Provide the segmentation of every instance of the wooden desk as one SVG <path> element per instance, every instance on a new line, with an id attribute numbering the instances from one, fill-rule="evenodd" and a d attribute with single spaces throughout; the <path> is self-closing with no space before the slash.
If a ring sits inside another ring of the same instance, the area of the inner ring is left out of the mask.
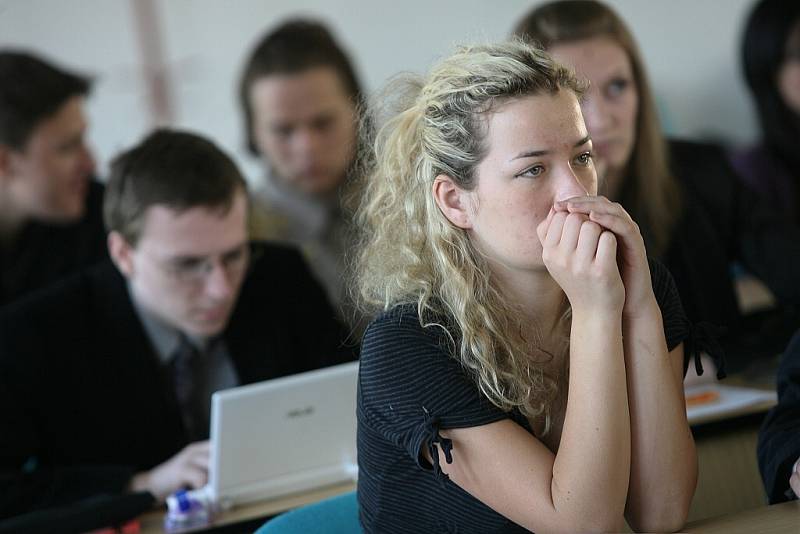
<path id="1" fill-rule="evenodd" d="M 779 534 L 786 533 L 797 534 L 800 530 L 800 501 L 796 500 L 776 505 L 761 507 L 732 514 L 691 522 L 681 532 L 701 534 L 749 534 L 753 533 L 766 534 Z"/>
<path id="2" fill-rule="evenodd" d="M 281 498 L 243 505 L 222 513 L 210 525 L 183 530 L 180 532 L 234 532 L 247 531 L 251 532 L 257 528 L 269 518 L 291 509 L 355 490 L 355 483 L 347 482 Z M 159 534 L 165 532 L 164 525 L 166 510 L 162 509 L 143 515 L 140 519 L 141 534 Z"/>
<path id="3" fill-rule="evenodd" d="M 705 419 L 692 425 L 692 430 L 695 436 L 699 463 L 699 476 L 697 489 L 689 514 L 690 525 L 700 525 L 706 519 L 748 509 L 760 510 L 766 502 L 756 460 L 757 433 L 761 420 L 768 409 L 773 405 L 775 401 L 751 406 L 717 417 Z M 291 509 L 354 490 L 355 483 L 345 483 L 283 498 L 245 505 L 223 513 L 211 525 L 183 531 L 188 532 L 214 532 L 221 533 L 253 531 L 270 517 Z M 140 518 L 142 534 L 164 533 L 165 510 L 157 510 L 144 515 Z M 733 379 L 735 385 L 748 385 Z"/>
<path id="4" fill-rule="evenodd" d="M 772 400 L 693 422 L 692 429 L 696 445 L 699 467 L 697 488 L 689 511 L 688 522 L 735 513 L 739 511 L 763 507 L 767 502 L 757 463 L 757 448 L 758 430 L 766 412 L 776 403 Z M 740 382 L 735 385 L 747 385 Z"/>

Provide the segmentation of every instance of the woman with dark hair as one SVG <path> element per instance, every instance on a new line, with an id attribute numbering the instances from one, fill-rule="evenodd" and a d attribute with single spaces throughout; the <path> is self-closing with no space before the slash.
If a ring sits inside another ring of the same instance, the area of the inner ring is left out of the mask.
<path id="1" fill-rule="evenodd" d="M 800 271 L 800 235 L 795 227 L 789 227 L 758 204 L 756 196 L 746 189 L 730 167 L 720 146 L 665 139 L 660 127 L 652 93 L 636 42 L 624 22 L 611 8 L 595 0 L 563 0 L 540 5 L 524 17 L 515 28 L 515 34 L 538 43 L 564 64 L 570 65 L 591 84 L 581 106 L 595 146 L 598 172 L 605 195 L 621 204 L 639 224 L 649 255 L 663 260 L 675 278 L 686 313 L 695 324 L 699 347 L 709 351 L 710 345 L 702 342 L 712 324 L 728 331 L 720 338 L 734 370 L 744 367 L 754 358 L 779 353 L 793 329 L 787 329 L 783 310 L 767 320 L 741 316 L 729 266 L 738 261 L 767 284 L 774 294 L 784 301 L 796 301 L 800 295 L 796 273 Z M 763 331 L 769 323 L 770 333 Z"/>
<path id="2" fill-rule="evenodd" d="M 322 283 L 343 318 L 358 330 L 361 318 L 354 315 L 348 300 L 344 280 L 348 220 L 342 208 L 341 194 L 348 182 L 355 159 L 358 130 L 357 110 L 362 103 L 362 92 L 351 60 L 326 25 L 314 20 L 291 19 L 270 30 L 254 47 L 245 64 L 239 84 L 239 100 L 245 127 L 244 134 L 249 152 L 262 160 L 266 176 L 253 195 L 252 231 L 256 238 L 289 243 L 302 249 L 315 275 Z"/>
<path id="3" fill-rule="evenodd" d="M 732 157 L 732 163 L 749 185 L 760 192 L 780 214 L 795 222 L 800 222 L 800 3 L 780 0 L 763 0 L 756 5 L 748 19 L 743 39 L 742 56 L 745 77 L 754 99 L 761 127 L 761 142 L 755 146 L 736 152 Z"/>

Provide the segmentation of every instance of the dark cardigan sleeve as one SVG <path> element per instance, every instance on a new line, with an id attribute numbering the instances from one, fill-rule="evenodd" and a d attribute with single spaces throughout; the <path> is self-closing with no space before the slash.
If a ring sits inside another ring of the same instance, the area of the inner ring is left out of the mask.
<path id="1" fill-rule="evenodd" d="M 783 355 L 777 377 L 779 403 L 768 414 L 760 430 L 758 445 L 758 458 L 760 471 L 770 503 L 776 503 L 790 499 L 789 482 L 792 467 L 800 456 L 800 329 Z"/>

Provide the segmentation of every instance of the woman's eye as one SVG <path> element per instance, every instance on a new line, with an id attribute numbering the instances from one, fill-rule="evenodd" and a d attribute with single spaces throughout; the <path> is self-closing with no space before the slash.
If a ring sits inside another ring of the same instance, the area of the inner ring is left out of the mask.
<path id="1" fill-rule="evenodd" d="M 629 85 L 629 80 L 622 78 L 617 78 L 612 80 L 611 80 L 607 86 L 607 92 L 609 96 L 614 97 L 618 96 L 626 90 Z"/>
<path id="2" fill-rule="evenodd" d="M 275 125 L 270 128 L 270 132 L 276 137 L 282 139 L 288 139 L 292 135 L 293 131 L 293 127 L 289 125 Z"/>
<path id="3" fill-rule="evenodd" d="M 588 166 L 590 163 L 592 159 L 592 154 L 589 152 L 584 152 L 576 157 L 575 160 L 579 165 Z"/>
<path id="4" fill-rule="evenodd" d="M 537 177 L 541 175 L 544 171 L 544 165 L 537 164 L 527 169 L 521 173 L 516 176 L 519 177 Z"/>

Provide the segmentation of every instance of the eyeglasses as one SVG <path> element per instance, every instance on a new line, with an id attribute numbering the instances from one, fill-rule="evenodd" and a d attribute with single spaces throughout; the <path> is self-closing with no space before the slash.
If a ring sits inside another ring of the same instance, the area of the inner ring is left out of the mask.
<path id="1" fill-rule="evenodd" d="M 229 277 L 241 274 L 247 269 L 251 259 L 251 253 L 249 245 L 243 245 L 216 257 L 179 257 L 161 264 L 162 269 L 171 277 L 180 283 L 188 285 L 201 285 L 213 271 L 218 263 Z"/>

